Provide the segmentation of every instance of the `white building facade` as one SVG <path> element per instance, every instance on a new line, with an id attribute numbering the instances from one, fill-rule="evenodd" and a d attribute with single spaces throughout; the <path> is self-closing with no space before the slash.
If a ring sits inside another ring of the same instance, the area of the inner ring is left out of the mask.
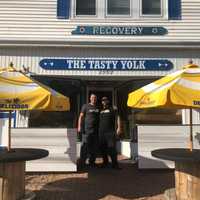
<path id="1" fill-rule="evenodd" d="M 110 98 L 113 104 L 117 106 L 122 116 L 124 133 L 129 139 L 134 128 L 134 123 L 181 123 L 187 123 L 187 112 L 176 112 L 171 113 L 167 111 L 163 113 L 158 112 L 148 113 L 150 117 L 144 117 L 143 113 L 137 116 L 138 111 L 131 110 L 126 106 L 127 96 L 129 92 L 142 86 L 160 77 L 179 69 L 188 63 L 188 59 L 192 59 L 194 63 L 200 65 L 200 1 L 195 0 L 85 0 L 18 0 L 0 0 L 0 66 L 8 66 L 11 61 L 17 69 L 29 68 L 32 76 L 70 97 L 71 101 L 71 111 L 63 114 L 26 112 L 17 118 L 16 126 L 35 127 L 55 126 L 75 128 L 82 103 L 88 102 L 89 93 L 96 93 L 99 98 L 106 95 Z M 194 112 L 194 122 L 199 123 L 199 112 Z M 165 116 L 173 116 L 167 121 Z"/>

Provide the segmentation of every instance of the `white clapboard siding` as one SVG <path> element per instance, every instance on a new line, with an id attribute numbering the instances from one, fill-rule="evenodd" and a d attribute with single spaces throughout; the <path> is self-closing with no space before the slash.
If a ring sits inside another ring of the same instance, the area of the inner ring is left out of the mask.
<path id="1" fill-rule="evenodd" d="M 155 158 L 151 155 L 151 151 L 162 148 L 188 148 L 189 135 L 190 129 L 189 131 L 189 126 L 180 125 L 138 125 L 138 156 L 139 154 L 138 167 L 141 168 L 174 168 L 174 162 Z M 200 148 L 200 126 L 196 125 L 193 125 L 194 148 Z"/>
<path id="2" fill-rule="evenodd" d="M 70 171 L 77 171 L 76 162 L 77 155 L 76 148 L 76 134 L 75 129 L 55 128 L 15 128 L 11 130 L 12 139 L 11 142 L 13 148 L 39 148 L 44 149 L 49 151 L 49 156 L 44 158 L 26 162 L 26 171 L 50 171 L 54 172 L 63 171 L 63 172 Z"/>
<path id="3" fill-rule="evenodd" d="M 80 45 L 81 42 L 97 44 L 100 42 L 121 44 L 122 42 L 128 45 L 140 42 L 142 43 L 149 42 L 175 42 L 195 42 L 200 40 L 200 0 L 181 0 L 181 10 L 182 16 L 181 20 L 168 20 L 167 17 L 163 19 L 161 18 L 135 18 L 137 19 L 129 18 L 109 18 L 101 19 L 96 17 L 92 19 L 92 18 L 82 19 L 84 18 L 57 19 L 57 0 L 17 0 L 0 0 L 0 40 L 10 44 L 14 41 L 25 41 L 34 43 L 37 41 L 48 41 L 48 45 L 54 42 L 61 42 L 61 44 L 70 44 L 70 41 Z M 141 36 L 133 37 L 122 35 L 124 36 L 103 36 L 91 35 L 75 36 L 70 33 L 80 25 L 89 25 L 93 26 L 97 25 L 120 26 L 163 26 L 169 31 L 165 36 L 151 37 L 153 36 Z"/>

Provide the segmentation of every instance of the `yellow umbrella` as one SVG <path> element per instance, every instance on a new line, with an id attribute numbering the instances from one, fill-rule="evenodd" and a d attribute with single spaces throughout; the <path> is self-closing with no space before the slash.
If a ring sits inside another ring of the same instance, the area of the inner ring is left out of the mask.
<path id="1" fill-rule="evenodd" d="M 17 70 L 12 67 L 6 68 L 0 68 L 0 110 L 5 111 L 10 111 L 10 117 L 12 110 L 34 110 L 55 111 L 66 111 L 70 109 L 69 98 L 63 95 L 31 78 L 27 76 L 23 73 Z M 10 138 L 11 116 L 9 119 L 9 134 L 8 149 L 10 149 Z"/>
<path id="2" fill-rule="evenodd" d="M 133 108 L 151 108 L 155 107 L 162 108 L 190 108 L 190 149 L 193 150 L 192 121 L 192 108 L 200 108 L 200 68 L 196 65 L 190 64 L 186 66 L 181 70 L 177 71 L 168 75 L 133 92 L 129 93 L 127 105 Z"/>

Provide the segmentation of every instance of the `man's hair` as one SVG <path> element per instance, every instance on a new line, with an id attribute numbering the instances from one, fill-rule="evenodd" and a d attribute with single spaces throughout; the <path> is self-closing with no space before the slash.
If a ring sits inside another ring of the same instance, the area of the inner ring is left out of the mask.
<path id="1" fill-rule="evenodd" d="M 104 96 L 105 97 L 102 97 L 101 101 L 109 101 L 108 97 Z"/>
<path id="2" fill-rule="evenodd" d="M 92 93 L 91 92 L 90 97 L 93 96 L 98 96 L 96 94 Z"/>

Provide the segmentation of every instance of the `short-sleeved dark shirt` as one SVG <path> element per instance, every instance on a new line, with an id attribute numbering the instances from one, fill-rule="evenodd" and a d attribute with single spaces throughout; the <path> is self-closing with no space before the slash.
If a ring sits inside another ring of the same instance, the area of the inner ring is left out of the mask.
<path id="1" fill-rule="evenodd" d="M 115 130 L 116 116 L 117 118 L 118 112 L 117 114 L 117 109 L 112 109 L 114 108 L 111 107 L 101 110 L 99 120 L 99 132 L 100 134 L 108 132 L 114 132 Z"/>
<path id="2" fill-rule="evenodd" d="M 91 134 L 96 133 L 96 135 L 98 130 L 99 116 L 99 111 L 98 107 L 90 104 L 84 104 L 82 107 L 81 112 L 84 113 L 84 130 L 86 134 Z"/>

